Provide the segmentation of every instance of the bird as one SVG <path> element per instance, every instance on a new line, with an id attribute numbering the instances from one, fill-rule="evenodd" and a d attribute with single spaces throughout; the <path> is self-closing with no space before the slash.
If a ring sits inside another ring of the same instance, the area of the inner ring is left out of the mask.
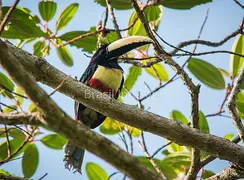
<path id="1" fill-rule="evenodd" d="M 130 36 L 125 38 L 120 39 L 110 44 L 105 44 L 100 46 L 91 58 L 90 62 L 88 66 L 83 74 L 80 79 L 80 83 L 81 82 L 88 86 L 108 95 L 112 98 L 117 99 L 122 89 L 124 81 L 123 70 L 118 63 L 118 58 L 122 55 L 132 50 L 141 46 L 149 44 L 154 42 L 150 38 L 143 36 Z M 75 120 L 81 121 L 84 124 L 90 128 L 93 129 L 97 127 L 103 123 L 106 118 L 104 115 L 91 109 L 76 101 L 75 102 L 74 108 L 75 114 Z M 85 150 L 77 146 L 70 141 L 67 141 L 65 148 L 65 155 L 64 160 L 65 164 L 65 168 L 74 170 L 74 172 L 78 172 L 82 175 L 81 171 Z"/>

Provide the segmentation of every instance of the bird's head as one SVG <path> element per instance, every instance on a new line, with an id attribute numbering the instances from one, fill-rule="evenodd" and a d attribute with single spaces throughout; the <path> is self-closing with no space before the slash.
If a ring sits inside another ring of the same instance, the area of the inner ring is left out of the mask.
<path id="1" fill-rule="evenodd" d="M 150 38 L 143 36 L 131 36 L 126 38 L 120 39 L 110 44 L 107 44 L 103 45 L 96 51 L 91 60 L 92 63 L 102 64 L 106 64 L 110 62 L 117 62 L 119 56 L 120 56 L 134 49 L 147 44 L 153 43 L 153 42 Z"/>

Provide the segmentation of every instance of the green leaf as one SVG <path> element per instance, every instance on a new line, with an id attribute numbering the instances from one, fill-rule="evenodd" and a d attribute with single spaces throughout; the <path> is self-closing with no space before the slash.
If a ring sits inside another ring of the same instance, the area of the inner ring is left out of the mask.
<path id="1" fill-rule="evenodd" d="M 141 134 L 141 130 L 134 127 L 130 126 L 127 125 L 127 128 L 129 132 L 131 135 L 131 136 L 135 137 L 139 137 Z"/>
<path id="2" fill-rule="evenodd" d="M 92 162 L 88 162 L 86 165 L 86 172 L 89 179 L 90 180 L 107 180 L 109 177 L 103 168 L 96 164 Z"/>
<path id="3" fill-rule="evenodd" d="M 131 66 L 129 70 L 129 73 L 126 78 L 124 84 L 124 86 L 126 89 L 123 88 L 120 94 L 120 96 L 124 96 L 128 93 L 127 92 L 131 90 L 139 76 L 141 75 L 141 67 L 133 66 Z"/>
<path id="4" fill-rule="evenodd" d="M 201 82 L 210 87 L 216 89 L 224 89 L 225 87 L 225 82 L 223 77 L 219 70 L 215 67 L 209 63 L 200 59 L 195 58 L 191 58 L 188 63 L 188 68 Z"/>
<path id="5" fill-rule="evenodd" d="M 15 175 L 10 173 L 7 171 L 3 169 L 0 169 L 0 174 L 4 174 L 10 176 L 15 176 Z"/>
<path id="6" fill-rule="evenodd" d="M 230 57 L 230 71 L 232 76 L 235 77 L 236 77 L 239 71 L 242 66 L 244 58 L 236 55 L 231 54 Z M 242 34 L 238 35 L 233 44 L 232 48 L 232 52 L 238 53 L 240 54 L 244 54 L 244 35 L 240 35 Z"/>
<path id="7" fill-rule="evenodd" d="M 236 100 L 236 107 L 239 115 L 241 119 L 244 119 L 244 102 L 242 102 L 238 100 Z"/>
<path id="8" fill-rule="evenodd" d="M 8 106 L 3 109 L 3 113 L 9 113 L 15 111 L 17 109 L 18 109 L 16 105 L 11 105 L 9 106 Z"/>
<path id="9" fill-rule="evenodd" d="M 187 119 L 180 111 L 174 110 L 173 110 L 170 115 L 170 118 L 173 120 L 177 120 L 183 123 L 184 124 L 188 124 L 188 120 Z"/>
<path id="10" fill-rule="evenodd" d="M 33 113 L 38 111 L 37 106 L 36 108 L 35 104 L 31 103 L 28 108 L 29 112 Z"/>
<path id="11" fill-rule="evenodd" d="M 203 175 L 202 173 L 202 178 L 205 179 L 206 179 L 214 175 L 215 175 L 215 173 L 209 170 L 204 170 Z"/>
<path id="12" fill-rule="evenodd" d="M 178 175 L 178 173 L 183 171 L 184 170 L 183 167 L 186 168 L 190 166 L 191 160 L 191 154 L 182 152 L 174 152 L 176 153 L 172 153 L 166 156 L 165 157 L 161 162 L 163 164 L 167 164 L 167 165 L 172 167 L 177 173 Z"/>
<path id="13" fill-rule="evenodd" d="M 62 47 L 56 48 L 57 54 L 60 59 L 65 65 L 69 66 L 73 66 L 73 60 L 71 55 L 67 47 L 63 46 Z M 61 44 L 62 41 L 58 39 L 56 41 L 57 44 Z"/>
<path id="14" fill-rule="evenodd" d="M 56 12 L 57 7 L 57 3 L 52 1 L 41 1 L 40 3 L 39 1 L 38 9 L 39 7 L 39 12 L 43 20 L 48 21 L 50 21 L 54 16 Z"/>
<path id="15" fill-rule="evenodd" d="M 115 33 L 115 31 L 111 31 L 111 32 L 106 35 L 106 36 L 102 38 L 101 43 L 104 44 L 109 44 L 119 39 L 118 38 L 116 31 Z"/>
<path id="16" fill-rule="evenodd" d="M 150 22 L 155 21 L 161 18 L 162 9 L 160 7 L 162 6 L 153 6 L 149 7 L 146 7 L 144 11 L 145 15 L 147 16 L 147 20 Z"/>
<path id="17" fill-rule="evenodd" d="M 16 89 L 16 93 L 19 94 L 19 95 L 16 95 L 17 103 L 19 105 L 21 105 L 23 103 L 24 99 L 23 97 L 19 96 L 20 95 L 21 95 L 24 96 L 24 92 L 18 87 Z"/>
<path id="18" fill-rule="evenodd" d="M 131 3 L 131 1 L 129 0 L 111 0 L 112 7 L 118 10 L 123 10 L 130 9 L 132 8 Z M 106 0 L 95 0 L 95 2 L 105 7 L 107 6 L 106 4 Z"/>
<path id="19" fill-rule="evenodd" d="M 2 138 L 6 137 L 5 128 L 0 128 L 0 138 Z"/>
<path id="20" fill-rule="evenodd" d="M 8 150 L 7 141 L 4 141 L 0 146 L 0 161 L 6 159 L 8 155 Z M 12 139 L 11 141 L 10 139 L 10 144 L 11 152 L 14 152 L 22 145 L 23 141 L 18 139 Z M 22 152 L 20 151 L 15 157 L 19 155 Z"/>
<path id="21" fill-rule="evenodd" d="M 39 161 L 39 155 L 38 150 L 35 144 L 28 144 L 28 146 L 24 152 L 24 155 L 22 161 L 22 171 L 24 175 L 26 178 L 30 178 L 36 171 Z"/>
<path id="22" fill-rule="evenodd" d="M 202 132 L 207 133 L 209 133 L 209 128 L 207 120 L 204 114 L 200 111 L 199 114 L 199 128 Z"/>
<path id="23" fill-rule="evenodd" d="M 166 70 L 162 64 L 158 63 L 153 65 L 151 67 L 145 68 L 144 68 L 149 74 L 157 79 L 161 80 L 162 81 L 168 81 L 168 75 Z"/>
<path id="24" fill-rule="evenodd" d="M 223 76 L 230 77 L 230 74 L 225 70 L 221 68 L 218 68 L 218 69 Z"/>
<path id="25" fill-rule="evenodd" d="M 107 117 L 103 123 L 100 127 L 100 130 L 103 134 L 112 135 L 116 134 L 122 131 L 120 130 L 123 130 L 124 126 L 124 124 L 117 121 L 108 117 Z"/>
<path id="26" fill-rule="evenodd" d="M 8 132 L 10 136 L 14 138 L 14 139 L 18 139 L 22 141 L 24 141 L 26 139 L 26 135 L 20 130 L 15 128 L 11 128 Z"/>
<path id="27" fill-rule="evenodd" d="M 45 43 L 45 41 L 39 41 L 35 43 L 33 47 L 33 51 L 35 51 L 33 53 L 35 56 L 42 57 L 45 55 L 45 50 L 47 47 Z"/>
<path id="28" fill-rule="evenodd" d="M 55 149 L 62 149 L 65 144 L 66 144 L 67 140 L 68 139 L 66 139 L 60 135 L 58 134 L 51 134 L 49 135 L 48 135 L 42 138 L 41 141 L 43 144 L 50 148 Z"/>
<path id="29" fill-rule="evenodd" d="M 167 178 L 168 179 L 174 179 L 178 176 L 177 175 L 175 171 L 172 167 L 165 163 L 163 163 L 158 159 L 154 158 L 154 162 L 158 165 L 164 174 Z M 156 173 L 156 171 L 152 164 L 148 159 L 149 158 L 147 158 L 143 156 L 137 156 L 136 158 L 143 164 L 152 170 Z"/>
<path id="30" fill-rule="evenodd" d="M 240 91 L 237 95 L 236 101 L 237 100 L 238 100 L 242 102 L 244 102 L 244 93 Z"/>
<path id="31" fill-rule="evenodd" d="M 88 36 L 75 41 L 72 43 L 69 44 L 72 46 L 76 46 L 78 48 L 82 48 L 84 52 L 85 51 L 89 53 L 91 53 L 96 49 L 97 39 L 97 35 L 92 35 L 94 36 Z M 91 31 L 74 31 L 68 32 L 60 36 L 59 38 L 67 42 L 67 41 L 71 40 L 76 37 L 80 36 L 89 32 L 94 32 L 95 28 L 93 27 L 89 30 Z"/>
<path id="32" fill-rule="evenodd" d="M 184 147 L 177 144 L 173 142 L 168 146 L 168 152 L 172 153 L 179 152 L 183 152 L 184 151 Z M 169 142 L 168 140 L 167 143 Z"/>
<path id="33" fill-rule="evenodd" d="M 38 20 L 39 18 L 36 16 L 32 16 L 29 9 L 25 8 L 16 7 L 11 15 L 11 17 L 8 22 L 8 23 L 5 27 L 3 32 L 1 33 L 1 37 L 5 38 L 14 39 L 26 39 L 40 37 L 46 37 L 49 35 L 48 34 L 43 32 L 40 28 L 40 27 L 35 24 L 39 23 Z M 10 7 L 4 7 L 2 8 L 3 16 L 5 16 Z"/>
<path id="34" fill-rule="evenodd" d="M 148 21 L 151 27 L 152 28 L 156 30 L 157 30 L 161 20 L 162 16 L 162 7 L 160 6 L 149 6 L 145 8 L 144 13 L 147 18 Z M 135 35 L 139 35 L 146 36 L 147 34 L 142 23 L 141 23 L 140 19 L 139 19 L 135 22 L 136 18 L 137 18 L 137 14 L 136 11 L 133 11 L 129 19 L 128 26 L 128 27 L 133 24 L 135 21 L 134 27 L 131 27 L 128 31 L 128 35 L 132 36 Z"/>
<path id="35" fill-rule="evenodd" d="M 232 140 L 234 136 L 234 134 L 230 133 L 228 135 L 227 133 L 224 137 L 225 139 Z"/>
<path id="36" fill-rule="evenodd" d="M 7 88 L 8 90 L 13 91 L 14 89 L 14 85 L 12 81 L 4 74 L 0 72 L 0 84 Z"/>
<path id="37" fill-rule="evenodd" d="M 190 9 L 198 5 L 199 5 L 207 3 L 212 2 L 212 0 L 158 0 L 157 3 L 158 4 L 160 4 L 164 6 L 165 7 L 174 9 L 185 10 Z"/>
<path id="38" fill-rule="evenodd" d="M 71 4 L 64 9 L 60 15 L 57 21 L 56 26 L 57 31 L 58 31 L 65 27 L 71 20 L 74 16 L 77 11 L 79 5 L 78 3 L 75 3 Z"/>

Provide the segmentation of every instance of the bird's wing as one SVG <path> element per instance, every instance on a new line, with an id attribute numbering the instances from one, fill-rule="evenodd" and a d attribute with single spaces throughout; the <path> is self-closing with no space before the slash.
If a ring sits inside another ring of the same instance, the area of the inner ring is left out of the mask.
<path id="1" fill-rule="evenodd" d="M 97 64 L 91 63 L 89 65 L 81 77 L 79 81 L 89 86 L 89 80 L 91 79 L 97 68 Z M 76 101 L 75 102 L 75 107 L 74 105 L 75 114 L 75 118 L 76 120 L 78 116 L 79 118 L 79 112 L 83 110 L 84 110 L 85 106 L 81 104 Z"/>

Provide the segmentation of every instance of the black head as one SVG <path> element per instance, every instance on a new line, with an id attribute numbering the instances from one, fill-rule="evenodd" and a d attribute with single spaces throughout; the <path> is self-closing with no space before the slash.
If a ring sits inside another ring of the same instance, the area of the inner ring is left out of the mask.
<path id="1" fill-rule="evenodd" d="M 117 63 L 118 57 L 134 49 L 147 44 L 153 43 L 153 42 L 150 38 L 142 36 L 129 36 L 131 37 L 124 38 L 116 41 L 110 44 L 105 44 L 100 47 L 95 53 L 92 57 L 91 62 L 94 63 L 102 65 L 110 63 Z"/>

